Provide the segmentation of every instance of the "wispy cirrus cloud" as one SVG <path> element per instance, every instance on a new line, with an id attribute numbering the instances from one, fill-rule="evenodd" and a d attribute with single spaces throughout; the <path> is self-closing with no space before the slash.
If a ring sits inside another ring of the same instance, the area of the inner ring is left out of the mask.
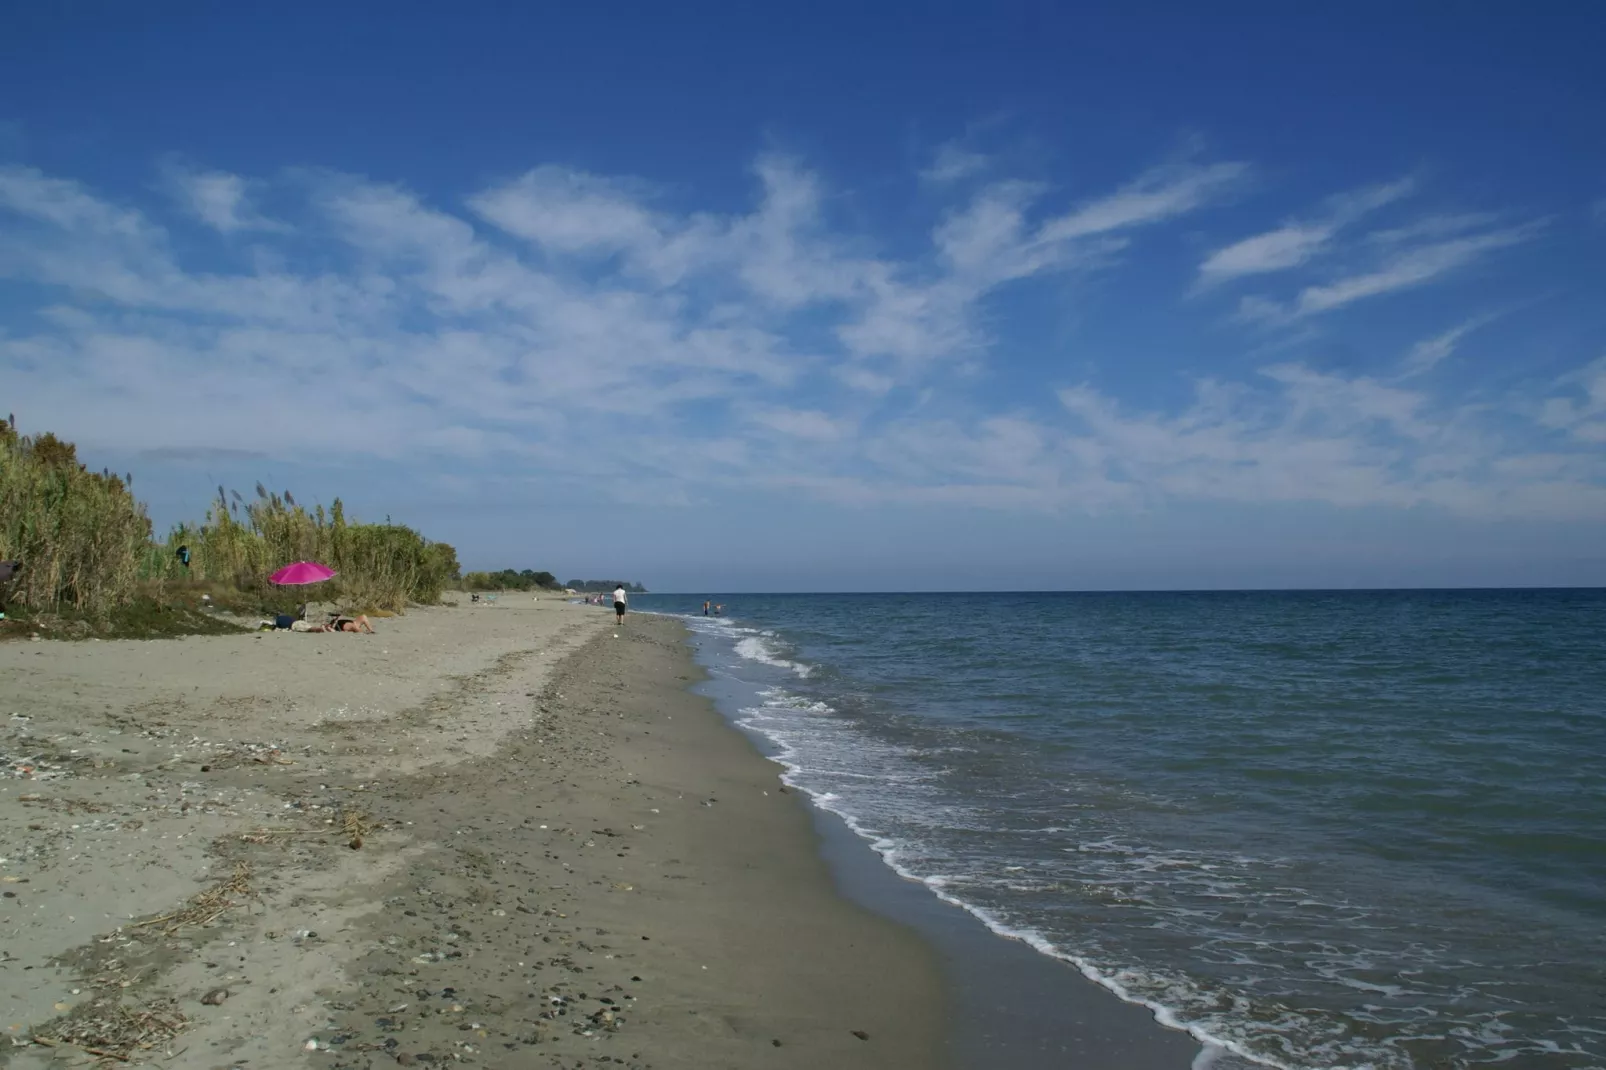
<path id="1" fill-rule="evenodd" d="M 1243 277 L 1283 271 L 1303 265 L 1329 250 L 1338 233 L 1370 213 L 1409 196 L 1416 187 L 1415 181 L 1407 178 L 1330 197 L 1315 218 L 1307 221 L 1294 221 L 1238 241 L 1213 252 L 1199 265 L 1199 287 L 1208 287 Z"/>
<path id="2" fill-rule="evenodd" d="M 983 186 L 966 205 L 951 210 L 932 232 L 940 263 L 938 272 L 878 261 L 863 262 L 858 275 L 869 298 L 857 319 L 842 326 L 837 333 L 849 350 L 859 357 L 885 357 L 901 363 L 920 362 L 937 355 L 975 351 L 981 340 L 973 324 L 973 310 L 978 302 L 1003 284 L 1048 272 L 1103 267 L 1143 229 L 1158 226 L 1199 209 L 1236 188 L 1249 169 L 1243 163 L 1223 162 L 1210 164 L 1180 163 L 1149 170 L 1114 192 L 1082 202 L 1059 214 L 1035 211 L 1048 190 L 1037 182 L 1001 181 Z"/>
<path id="3" fill-rule="evenodd" d="M 749 418 L 753 423 L 772 429 L 784 435 L 807 440 L 834 442 L 852 438 L 856 430 L 855 422 L 848 418 L 834 416 L 818 410 L 773 409 L 756 412 Z"/>
<path id="4" fill-rule="evenodd" d="M 869 398 L 919 381 L 919 367 L 986 346 L 976 306 L 1001 285 L 1075 263 L 1079 238 L 1167 219 L 1203 202 L 1231 166 L 1178 167 L 1061 215 L 1030 215 L 1030 199 L 991 185 L 934 224 L 932 255 L 913 261 L 865 255 L 866 242 L 829 226 L 819 177 L 786 156 L 756 160 L 757 203 L 746 213 L 675 212 L 658 206 L 646 184 L 544 166 L 469 196 L 470 217 L 432 207 L 401 186 L 327 172 L 298 171 L 277 192 L 303 195 L 306 218 L 295 237 L 266 256 L 219 247 L 203 267 L 184 264 L 154 216 L 28 167 L 0 169 L 0 208 L 10 219 L 0 275 L 53 289 L 53 311 L 32 331 L 12 330 L 0 343 L 18 405 L 65 419 L 60 429 L 132 449 L 236 448 L 241 427 L 262 427 L 281 453 L 318 452 L 336 441 L 389 458 L 426 447 L 454 455 L 530 451 L 569 423 L 551 415 L 552 406 L 638 418 L 641 429 L 669 433 L 683 425 L 685 406 L 761 402 L 765 411 L 822 411 L 783 396 L 805 378 L 821 399 L 836 387 Z M 221 233 L 257 224 L 243 194 L 256 180 L 186 170 L 184 210 L 207 215 Z M 296 404 L 296 382 L 318 381 L 317 399 Z M 789 429 L 820 436 L 826 426 L 794 415 Z M 269 250 L 281 232 L 264 225 L 258 236 Z M 385 432 L 402 423 L 416 430 L 405 437 Z"/>
<path id="5" fill-rule="evenodd" d="M 899 503 L 1040 512 L 1129 512 L 1175 501 L 1435 510 L 1468 519 L 1606 520 L 1606 457 L 1597 445 L 1606 439 L 1606 365 L 1565 377 L 1493 411 L 1484 403 L 1462 402 L 1371 377 L 1328 373 L 1297 362 L 1265 365 L 1250 380 L 1198 380 L 1190 402 L 1170 411 L 1129 405 L 1089 385 L 1058 389 L 1062 417 L 1018 413 L 930 416 L 912 414 L 880 424 L 851 445 L 833 440 L 831 457 L 854 462 L 820 465 L 821 452 L 807 442 L 764 452 L 765 465 L 725 474 L 743 486 L 803 492 L 840 504 Z M 1533 417 L 1536 432 L 1548 421 L 1564 440 L 1513 432 L 1511 421 Z"/>
<path id="6" fill-rule="evenodd" d="M 1360 300 L 1424 285 L 1496 251 L 1531 241 L 1542 234 L 1544 222 L 1533 222 L 1410 247 L 1390 257 L 1374 270 L 1346 276 L 1325 284 L 1304 288 L 1291 311 L 1296 317 L 1331 311 Z"/>
<path id="7" fill-rule="evenodd" d="M 989 158 L 984 154 L 967 149 L 958 141 L 948 141 L 939 146 L 929 166 L 920 172 L 920 178 L 927 183 L 944 184 L 955 182 L 980 174 L 989 167 Z"/>
<path id="8" fill-rule="evenodd" d="M 1451 356 L 1466 336 L 1486 325 L 1496 318 L 1496 314 L 1486 314 L 1473 317 L 1456 326 L 1424 340 L 1414 345 L 1402 365 L 1401 376 L 1408 377 L 1427 373 Z"/>
<path id="9" fill-rule="evenodd" d="M 1558 392 L 1545 400 L 1539 419 L 1545 426 L 1564 432 L 1579 443 L 1606 444 L 1606 356 L 1583 368 L 1563 378 Z"/>
<path id="10" fill-rule="evenodd" d="M 659 223 L 628 186 L 589 174 L 549 165 L 531 170 L 512 183 L 486 190 L 470 198 L 468 204 L 478 215 L 502 230 L 559 253 L 607 253 L 644 248 L 658 241 Z"/>
<path id="11" fill-rule="evenodd" d="M 1482 406 L 1448 403 L 1423 391 L 1406 389 L 1363 376 L 1337 376 L 1292 363 L 1261 368 L 1259 381 L 1234 384 L 1200 381 L 1193 404 L 1174 414 L 1134 411 L 1090 387 L 1060 390 L 1060 401 L 1083 428 L 1083 441 L 1099 448 L 1103 476 L 1151 495 L 1247 502 L 1319 502 L 1341 506 L 1434 507 L 1467 517 L 1606 518 L 1606 460 L 1597 449 L 1552 449 L 1511 435 L 1504 422 Z M 1571 427 L 1587 419 L 1578 408 L 1559 408 L 1554 398 L 1546 408 L 1559 425 Z M 1587 384 L 1600 387 L 1606 408 L 1606 373 Z"/>
<path id="12" fill-rule="evenodd" d="M 1544 234 L 1549 222 L 1542 219 L 1514 225 L 1474 229 L 1469 233 L 1454 233 L 1476 227 L 1463 218 L 1447 231 L 1447 220 L 1435 219 L 1422 226 L 1403 228 L 1371 236 L 1368 246 L 1376 251 L 1363 254 L 1368 266 L 1335 275 L 1327 281 L 1304 286 L 1288 301 L 1260 295 L 1247 295 L 1239 301 L 1238 315 L 1241 320 L 1280 325 L 1338 310 L 1362 301 L 1419 288 L 1442 280 L 1496 252 L 1532 242 Z M 1422 235 L 1435 235 L 1424 241 Z"/>
<path id="13" fill-rule="evenodd" d="M 165 183 L 181 206 L 196 218 L 221 233 L 228 234 L 240 231 L 281 231 L 289 229 L 285 224 L 267 218 L 255 206 L 249 193 L 248 182 L 241 176 L 221 171 L 196 171 L 175 162 L 165 166 Z"/>
<path id="14" fill-rule="evenodd" d="M 1420 192 L 1417 180 L 1405 178 L 1329 197 L 1309 219 L 1293 220 L 1214 250 L 1201 263 L 1193 292 L 1203 292 L 1239 280 L 1300 272 L 1307 279 L 1319 271 L 1325 279 L 1305 282 L 1290 296 L 1281 298 L 1262 293 L 1243 295 L 1237 305 L 1239 320 L 1280 325 L 1335 311 L 1357 302 L 1431 284 L 1498 251 L 1533 241 L 1543 234 L 1549 222 L 1542 219 L 1513 223 L 1493 213 L 1427 213 L 1406 221 L 1353 234 L 1364 219 Z"/>
<path id="15" fill-rule="evenodd" d="M 1169 165 L 1153 169 L 1111 195 L 1095 199 L 1060 217 L 1045 223 L 1039 235 L 1042 241 L 1068 241 L 1164 222 L 1193 211 L 1236 188 L 1248 174 L 1248 165 L 1236 162 L 1222 162 L 1206 165 L 1187 163 Z"/>
<path id="16" fill-rule="evenodd" d="M 1200 382 L 1190 402 L 1167 410 L 1048 380 L 1036 391 L 1058 407 L 984 400 L 951 387 L 954 369 L 993 359 L 988 303 L 1020 281 L 1066 272 L 1114 272 L 1145 236 L 1237 194 L 1249 169 L 1235 162 L 1184 162 L 1142 172 L 1112 189 L 1074 194 L 1000 177 L 955 193 L 933 214 L 925 249 L 894 258 L 865 229 L 832 219 L 827 182 L 794 158 L 768 154 L 753 162 L 753 202 L 735 213 L 686 208 L 650 184 L 545 165 L 469 194 L 464 212 L 431 204 L 403 186 L 325 171 L 215 185 L 215 250 L 174 243 L 157 215 L 72 181 L 26 168 L 0 168 L 0 281 L 18 312 L 0 336 L 8 402 L 27 418 L 90 444 L 163 457 L 342 457 L 463 479 L 536 478 L 670 504 L 737 489 L 807 494 L 826 500 L 1041 510 L 1137 509 L 1168 498 L 1441 508 L 1468 515 L 1602 515 L 1606 371 L 1584 369 L 1521 396 L 1471 404 L 1403 378 L 1390 382 L 1283 361 L 1242 380 Z M 1425 281 L 1531 236 L 1523 228 L 1440 224 L 1363 243 L 1379 265 L 1299 292 L 1294 302 L 1332 309 Z M 295 232 L 254 226 L 251 250 L 222 239 L 249 227 L 252 202 L 231 199 L 233 189 L 298 198 Z M 1428 341 L 1406 364 L 1407 376 L 1445 358 L 1475 322 Z"/>

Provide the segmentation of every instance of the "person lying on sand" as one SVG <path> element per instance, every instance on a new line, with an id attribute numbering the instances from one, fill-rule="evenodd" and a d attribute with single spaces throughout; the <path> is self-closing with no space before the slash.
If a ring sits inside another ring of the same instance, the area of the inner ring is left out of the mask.
<path id="1" fill-rule="evenodd" d="M 342 632 L 376 634 L 366 615 L 358 615 L 354 617 L 336 617 L 324 624 L 316 624 L 303 620 L 295 620 L 289 626 L 289 630 L 297 632 Z"/>
<path id="2" fill-rule="evenodd" d="M 312 626 L 306 620 L 308 609 L 308 603 L 303 603 L 298 606 L 294 615 L 288 614 L 278 614 L 270 620 L 260 620 L 258 626 L 259 630 L 292 630 L 296 631 L 329 630 L 322 626 Z"/>
<path id="3" fill-rule="evenodd" d="M 304 619 L 304 606 L 301 616 L 279 615 L 273 620 L 264 620 L 259 622 L 259 629 L 264 630 L 278 629 L 304 633 L 309 632 L 343 632 L 376 634 L 367 616 L 360 614 L 353 617 L 335 615 L 326 623 L 314 623 Z"/>

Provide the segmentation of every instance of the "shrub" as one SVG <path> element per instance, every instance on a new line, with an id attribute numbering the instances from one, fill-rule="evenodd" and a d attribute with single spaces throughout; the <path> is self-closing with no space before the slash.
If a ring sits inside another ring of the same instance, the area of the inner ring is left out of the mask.
<path id="1" fill-rule="evenodd" d="M 23 568 L 12 584 L 10 600 L 38 610 L 55 611 L 64 608 L 91 614 L 104 614 L 134 598 L 140 565 L 152 533 L 145 507 L 130 492 L 131 479 L 105 471 L 94 473 L 78 462 L 75 447 L 48 432 L 33 438 L 17 434 L 14 417 L 0 425 L 0 559 L 23 561 Z"/>
<path id="2" fill-rule="evenodd" d="M 544 571 L 503 569 L 497 572 L 475 571 L 462 576 L 462 588 L 471 591 L 493 591 L 506 590 L 527 591 L 535 589 L 560 589 L 553 574 Z"/>
<path id="3" fill-rule="evenodd" d="M 270 493 L 258 483 L 256 500 L 248 501 L 221 488 L 203 525 L 181 524 L 172 529 L 164 543 L 152 547 L 146 559 L 145 576 L 158 580 L 197 580 L 222 582 L 269 599 L 283 594 L 267 580 L 280 566 L 305 559 L 326 564 L 338 573 L 336 580 L 306 588 L 313 598 L 339 600 L 355 607 L 400 611 L 409 603 L 434 603 L 457 570 L 455 550 L 448 545 L 431 543 L 413 529 L 402 525 L 349 523 L 340 498 L 326 511 L 321 504 L 310 511 L 296 503 L 291 493 Z M 191 557 L 187 569 L 177 558 L 179 548 L 188 546 Z"/>
<path id="4" fill-rule="evenodd" d="M 155 542 L 145 506 L 132 495 L 130 477 L 90 471 L 78 461 L 75 446 L 48 432 L 32 438 L 17 434 L 14 418 L 0 424 L 0 559 L 24 562 L 6 597 L 15 604 L 42 612 L 70 611 L 105 618 L 148 592 L 160 599 L 168 589 L 215 583 L 254 596 L 262 604 L 283 604 L 288 592 L 266 582 L 273 572 L 289 562 L 313 559 L 337 570 L 337 580 L 308 589 L 314 598 L 339 600 L 364 609 L 400 611 L 409 603 L 434 603 L 459 571 L 455 549 L 402 525 L 349 523 L 338 498 L 327 512 L 321 505 L 309 512 L 287 492 L 275 495 L 258 483 L 253 502 L 220 488 L 203 524 L 177 524 L 163 542 Z M 176 555 L 181 546 L 190 550 L 187 567 Z"/>

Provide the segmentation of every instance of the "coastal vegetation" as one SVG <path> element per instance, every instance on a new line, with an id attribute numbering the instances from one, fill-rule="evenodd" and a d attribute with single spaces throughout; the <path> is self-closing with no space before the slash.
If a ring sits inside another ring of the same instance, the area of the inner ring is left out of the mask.
<path id="1" fill-rule="evenodd" d="M 469 591 L 501 591 L 560 590 L 561 586 L 551 572 L 526 569 L 519 571 L 508 568 L 496 572 L 476 571 L 463 574 L 461 584 L 462 588 Z"/>
<path id="2" fill-rule="evenodd" d="M 148 546 L 140 575 L 155 584 L 219 583 L 243 592 L 276 595 L 267 578 L 285 563 L 303 560 L 325 563 L 339 574 L 328 584 L 329 591 L 353 606 L 399 612 L 409 603 L 432 604 L 460 572 L 454 547 L 429 540 L 407 526 L 390 523 L 370 524 L 350 522 L 338 497 L 327 510 L 320 504 L 310 509 L 296 502 L 290 492 L 272 493 L 259 483 L 254 501 L 220 487 L 203 524 L 177 524 L 164 541 Z M 322 584 L 315 593 L 326 598 Z"/>
<path id="3" fill-rule="evenodd" d="M 571 590 L 583 593 L 604 593 L 613 591 L 620 583 L 615 580 L 571 580 L 561 584 L 552 573 L 544 571 L 504 569 L 496 572 L 477 571 L 464 574 L 461 580 L 462 589 L 470 591 L 490 591 Z M 630 593 L 646 593 L 647 589 L 638 582 L 627 582 L 623 584 Z"/>
<path id="4" fill-rule="evenodd" d="M 81 613 L 102 614 L 128 602 L 136 590 L 141 562 L 150 543 L 151 525 L 144 506 L 132 494 L 130 476 L 90 471 L 78 461 L 75 446 L 48 432 L 32 438 L 18 434 L 13 416 L 0 426 L 0 560 L 22 560 L 23 566 L 0 597 L 9 605 L 44 610 L 67 608 Z"/>
<path id="5" fill-rule="evenodd" d="M 437 603 L 443 589 L 460 578 L 455 548 L 395 523 L 360 523 L 347 518 L 342 501 L 306 508 L 288 492 L 274 494 L 258 483 L 253 500 L 220 487 L 203 521 L 178 524 L 164 538 L 156 539 L 145 505 L 133 495 L 131 475 L 92 471 L 79 461 L 76 447 L 48 432 L 32 437 L 19 434 L 13 417 L 0 424 L 0 559 L 23 562 L 2 597 L 9 614 L 72 633 L 163 634 L 213 630 L 222 623 L 199 612 L 201 604 L 247 612 L 278 611 L 308 596 L 359 609 L 398 612 L 410 604 Z M 295 560 L 316 560 L 336 570 L 338 577 L 313 589 L 279 589 L 267 582 L 274 570 Z"/>

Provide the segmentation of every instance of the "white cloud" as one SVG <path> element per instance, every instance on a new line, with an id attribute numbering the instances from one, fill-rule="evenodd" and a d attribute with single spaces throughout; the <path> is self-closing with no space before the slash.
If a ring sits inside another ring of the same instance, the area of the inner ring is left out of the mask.
<path id="1" fill-rule="evenodd" d="M 818 410 L 773 409 L 754 413 L 751 418 L 752 422 L 772 429 L 791 437 L 827 442 L 844 440 L 852 436 L 855 429 L 852 421 L 831 416 Z"/>
<path id="2" fill-rule="evenodd" d="M 471 197 L 469 203 L 477 214 L 505 231 L 561 253 L 610 253 L 652 244 L 660 236 L 652 214 L 640 204 L 629 188 L 596 176 L 548 165 L 532 170 L 514 182 Z"/>
<path id="3" fill-rule="evenodd" d="M 122 240 L 146 240 L 161 233 L 150 226 L 138 212 L 120 208 L 92 196 L 77 182 L 50 177 L 33 168 L 10 165 L 0 167 L 0 203 L 19 215 L 52 224 L 69 233 L 80 234 L 88 233 Z"/>
<path id="4" fill-rule="evenodd" d="M 1330 224 L 1316 225 L 1291 224 L 1240 241 L 1217 251 L 1209 256 L 1200 267 L 1201 280 L 1208 283 L 1218 282 L 1247 275 L 1272 272 L 1298 266 L 1306 262 L 1324 248 L 1337 229 Z"/>
<path id="5" fill-rule="evenodd" d="M 1472 231 L 1493 227 L 1500 222 L 1499 216 L 1491 213 L 1455 213 L 1451 214 L 1433 214 L 1400 226 L 1375 230 L 1366 235 L 1366 240 L 1369 244 L 1384 246 L 1395 246 L 1454 237 Z"/>
<path id="6" fill-rule="evenodd" d="M 965 149 L 957 142 L 951 141 L 939 146 L 930 166 L 921 172 L 920 177 L 926 182 L 941 184 L 956 182 L 980 173 L 989 166 L 988 156 Z"/>
<path id="7" fill-rule="evenodd" d="M 1046 264 L 1045 258 L 1053 255 L 1051 244 L 1037 241 L 1028 232 L 1027 211 L 1044 190 L 1040 185 L 1021 182 L 1000 182 L 988 186 L 979 192 L 968 206 L 952 213 L 934 229 L 933 238 L 938 254 L 957 276 L 974 279 L 980 282 L 1028 275 Z"/>
<path id="8" fill-rule="evenodd" d="M 1298 316 L 1330 311 L 1359 300 L 1422 285 L 1466 265 L 1491 252 L 1532 240 L 1542 231 L 1542 224 L 1526 224 L 1417 246 L 1392 257 L 1376 270 L 1346 277 L 1324 285 L 1308 287 L 1301 291 L 1293 311 Z"/>
<path id="9" fill-rule="evenodd" d="M 1048 209 L 1052 189 L 1004 180 L 987 182 L 936 216 L 925 251 L 893 258 L 863 233 L 834 223 L 824 182 L 793 159 L 760 158 L 752 208 L 734 213 L 675 210 L 638 182 L 544 167 L 471 196 L 469 216 L 434 207 L 404 187 L 316 171 L 291 176 L 275 196 L 303 195 L 294 240 L 261 228 L 249 249 L 219 242 L 202 268 L 187 261 L 153 217 L 67 181 L 24 168 L 0 168 L 0 280 L 26 280 L 6 294 L 20 310 L 0 337 L 7 400 L 31 427 L 49 427 L 93 447 L 194 456 L 221 449 L 279 457 L 368 459 L 471 479 L 509 469 L 594 490 L 680 503 L 724 489 L 801 492 L 835 501 L 1046 510 L 1129 509 L 1167 498 L 1439 507 L 1486 517 L 1533 509 L 1566 516 L 1601 512 L 1606 373 L 1599 365 L 1488 414 L 1421 389 L 1282 362 L 1245 383 L 1204 382 L 1182 410 L 1140 412 L 1087 386 L 1062 392 L 1057 413 L 990 404 L 963 371 L 988 369 L 987 300 L 1021 278 L 1111 269 L 1121 248 L 1236 189 L 1242 164 L 1184 165 L 1147 173 L 1111 193 Z M 1386 245 L 1385 259 L 1418 256 L 1443 272 L 1525 235 L 1510 228 Z M 1527 414 L 1541 442 L 1516 441 L 1503 427 Z M 1413 360 L 1442 360 L 1461 335 L 1443 336 Z M 1336 308 L 1365 294 L 1338 292 L 1323 299 Z M 250 219 L 248 202 L 232 201 L 235 221 Z"/>
<path id="10" fill-rule="evenodd" d="M 1555 385 L 1561 390 L 1545 400 L 1539 414 L 1539 422 L 1547 427 L 1564 432 L 1576 439 L 1588 443 L 1606 443 L 1606 356 L 1565 377 Z"/>
<path id="11" fill-rule="evenodd" d="M 790 157 L 772 154 L 760 157 L 753 167 L 762 191 L 758 207 L 747 215 L 721 216 L 703 213 L 675 216 L 649 210 L 634 194 L 643 184 L 611 180 L 554 167 L 537 168 L 515 181 L 470 197 L 470 205 L 483 219 L 549 253 L 619 255 L 628 273 L 656 288 L 672 288 L 712 279 L 740 283 L 744 300 L 760 299 L 783 310 L 850 301 L 861 293 L 868 265 L 838 248 L 823 227 L 820 180 Z"/>
<path id="12" fill-rule="evenodd" d="M 1437 335 L 1422 341 L 1413 346 L 1402 366 L 1401 375 L 1407 377 L 1424 374 L 1436 367 L 1450 356 L 1468 334 L 1488 324 L 1494 317 L 1489 315 L 1475 317 Z"/>
<path id="13" fill-rule="evenodd" d="M 1060 391 L 1060 402 L 1079 423 L 1088 455 L 1102 457 L 1100 474 L 1150 496 L 1254 502 L 1317 502 L 1341 506 L 1434 507 L 1474 517 L 1518 516 L 1553 519 L 1606 518 L 1606 458 L 1589 449 L 1563 453 L 1522 448 L 1502 435 L 1497 421 L 1480 422 L 1475 409 L 1445 406 L 1424 393 L 1392 387 L 1364 377 L 1348 378 L 1315 372 L 1298 364 L 1262 369 L 1270 386 L 1200 384 L 1194 403 L 1178 414 L 1132 413 L 1112 399 L 1084 386 Z"/>
<path id="14" fill-rule="evenodd" d="M 1244 239 L 1211 253 L 1199 267 L 1200 285 L 1207 286 L 1250 275 L 1271 273 L 1301 266 L 1329 249 L 1333 239 L 1344 228 L 1370 213 L 1409 195 L 1416 188 L 1413 181 L 1406 179 L 1337 195 L 1327 200 L 1322 217 L 1318 221 L 1294 222 Z"/>
<path id="15" fill-rule="evenodd" d="M 1319 261 L 1341 265 L 1326 269 L 1327 281 L 1305 285 L 1291 298 L 1282 300 L 1260 293 L 1239 298 L 1237 316 L 1240 321 L 1279 325 L 1345 308 L 1357 302 L 1431 284 L 1493 253 L 1534 240 L 1546 230 L 1545 219 L 1507 225 L 1494 213 L 1428 214 L 1401 225 L 1378 229 L 1345 243 L 1341 234 L 1368 215 L 1416 192 L 1416 184 L 1408 178 L 1327 198 L 1321 213 L 1311 220 L 1290 222 L 1216 250 L 1201 263 L 1196 289 L 1205 289 L 1231 280 L 1307 268 Z M 1422 343 L 1408 365 L 1408 372 L 1425 370 L 1449 353 L 1461 335 L 1448 336 Z"/>
<path id="16" fill-rule="evenodd" d="M 844 365 L 833 369 L 833 374 L 842 382 L 853 390 L 872 395 L 883 395 L 892 389 L 897 381 L 890 376 L 880 374 L 864 368 L 851 365 Z"/>
<path id="17" fill-rule="evenodd" d="M 980 189 L 967 205 L 950 212 L 933 230 L 932 239 L 944 272 L 934 276 L 880 261 L 852 264 L 848 271 L 868 300 L 858 318 L 840 327 L 837 335 L 856 357 L 890 357 L 907 366 L 977 351 L 985 339 L 974 323 L 974 307 L 994 289 L 1013 281 L 1053 271 L 1103 266 L 1132 239 L 1129 232 L 1167 222 L 1201 207 L 1235 187 L 1248 169 L 1238 162 L 1205 165 L 1177 164 L 1149 171 L 1113 194 L 1094 199 L 1062 214 L 1033 219 L 1032 207 L 1048 192 L 1042 185 L 1015 181 L 994 182 Z"/>
<path id="18" fill-rule="evenodd" d="M 243 230 L 276 231 L 287 229 L 284 225 L 262 216 L 250 201 L 247 180 L 238 175 L 217 171 L 194 171 L 173 164 L 167 170 L 167 181 L 183 207 L 201 221 L 225 234 Z"/>
<path id="19" fill-rule="evenodd" d="M 1417 193 L 1418 183 L 1413 177 L 1405 177 L 1388 182 L 1372 185 L 1334 195 L 1327 199 L 1324 206 L 1329 216 L 1343 225 L 1354 222 L 1371 213 Z"/>
<path id="20" fill-rule="evenodd" d="M 1074 211 L 1044 224 L 1038 235 L 1039 242 L 1061 242 L 1163 222 L 1192 211 L 1238 186 L 1249 172 L 1247 166 L 1240 163 L 1225 162 L 1208 165 L 1180 164 L 1153 169 L 1113 195 L 1094 200 Z"/>

